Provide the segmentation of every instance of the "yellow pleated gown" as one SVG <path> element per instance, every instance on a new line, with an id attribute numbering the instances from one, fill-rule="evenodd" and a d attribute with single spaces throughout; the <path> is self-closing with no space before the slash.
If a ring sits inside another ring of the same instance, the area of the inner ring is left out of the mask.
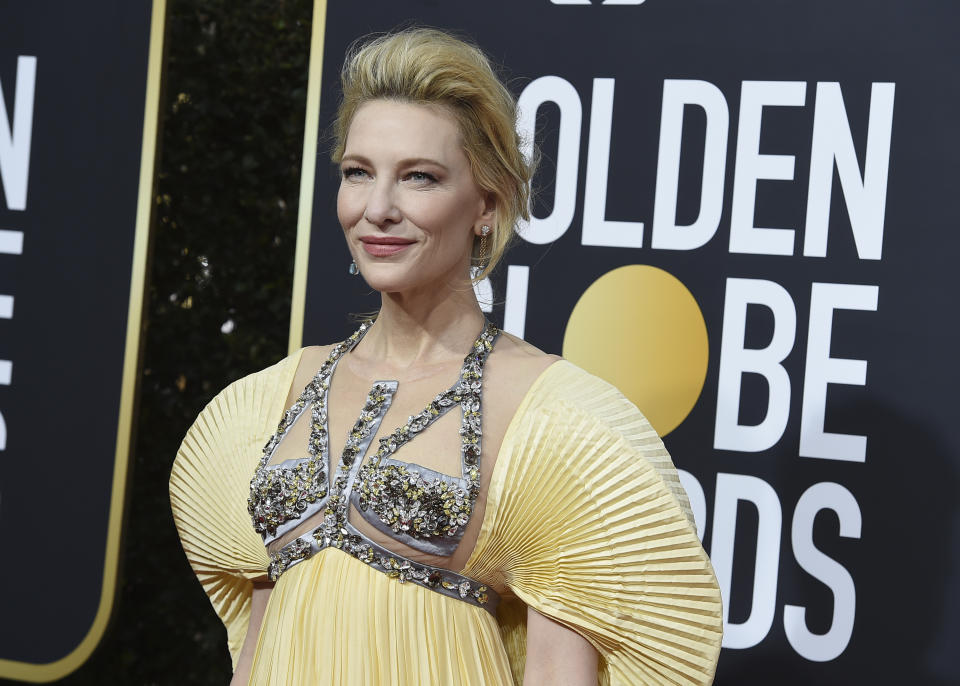
<path id="1" fill-rule="evenodd" d="M 250 683 L 258 685 L 479 685 L 521 684 L 525 654 L 525 604 L 582 634 L 600 652 L 599 684 L 711 684 L 723 631 L 720 595 L 712 567 L 696 535 L 689 504 L 664 445 L 641 413 L 612 386 L 564 360 L 548 366 L 529 390 L 508 427 L 491 478 L 480 535 L 463 574 L 488 585 L 510 589 L 497 614 L 409 582 L 402 584 L 337 548 L 327 548 L 282 574 L 271 594 L 257 642 Z M 186 555 L 224 625 L 234 665 L 247 632 L 253 579 L 265 576 L 269 558 L 246 513 L 250 479 L 283 411 L 300 353 L 229 385 L 203 410 L 185 437 L 169 479 L 172 509 Z"/>

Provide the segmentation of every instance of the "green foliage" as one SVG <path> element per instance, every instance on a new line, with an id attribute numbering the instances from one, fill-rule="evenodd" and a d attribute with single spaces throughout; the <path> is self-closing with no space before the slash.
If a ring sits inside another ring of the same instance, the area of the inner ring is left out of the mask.
<path id="1" fill-rule="evenodd" d="M 144 318 L 145 336 L 136 441 L 132 455 L 121 572 L 113 621 L 97 652 L 85 665 L 59 683 L 72 685 L 101 684 L 228 684 L 231 672 L 223 629 L 186 562 L 170 515 L 167 482 L 175 452 L 187 428 L 209 399 L 231 381 L 286 356 L 308 69 L 311 8 L 310 0 L 169 0 L 166 33 L 166 64 L 150 277 Z"/>

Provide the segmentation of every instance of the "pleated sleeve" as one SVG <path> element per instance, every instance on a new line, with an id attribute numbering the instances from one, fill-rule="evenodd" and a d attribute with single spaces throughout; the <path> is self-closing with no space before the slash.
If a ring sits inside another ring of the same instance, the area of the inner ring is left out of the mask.
<path id="1" fill-rule="evenodd" d="M 712 567 L 698 539 L 686 496 L 663 444 L 642 414 L 611 385 L 562 360 L 549 368 L 531 390 L 508 429 L 491 480 L 484 523 L 468 568 L 470 575 L 507 586 L 522 602 L 586 637 L 600 653 L 600 684 L 711 684 L 722 638 L 721 598 Z M 501 627 L 516 676 L 522 674 L 525 615 L 506 605 Z"/>
<path id="2" fill-rule="evenodd" d="M 248 628 L 253 580 L 264 576 L 269 561 L 262 541 L 253 529 L 246 507 L 250 481 L 265 444 L 280 419 L 299 356 L 293 355 L 266 369 L 234 382 L 218 394 L 201 412 L 185 436 L 173 464 L 169 485 L 172 512 L 182 545 L 190 564 L 227 631 L 228 644 L 234 668 Z"/>

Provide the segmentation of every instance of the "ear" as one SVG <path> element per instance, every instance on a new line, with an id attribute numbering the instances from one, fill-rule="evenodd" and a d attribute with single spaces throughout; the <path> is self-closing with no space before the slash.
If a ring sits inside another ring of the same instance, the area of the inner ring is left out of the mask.
<path id="1" fill-rule="evenodd" d="M 483 194 L 480 216 L 479 214 L 474 228 L 476 235 L 480 236 L 480 226 L 485 225 L 494 226 L 496 217 L 497 201 L 496 196 L 491 192 L 487 192 Z"/>

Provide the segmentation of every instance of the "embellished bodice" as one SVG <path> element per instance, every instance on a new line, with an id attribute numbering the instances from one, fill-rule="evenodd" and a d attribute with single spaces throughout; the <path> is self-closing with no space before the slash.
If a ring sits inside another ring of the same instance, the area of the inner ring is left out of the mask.
<path id="1" fill-rule="evenodd" d="M 287 569 L 327 547 L 336 547 L 403 582 L 410 581 L 494 611 L 497 595 L 482 584 L 445 569 L 414 562 L 375 543 L 349 522 L 348 511 L 351 503 L 367 522 L 393 539 L 422 552 L 444 556 L 452 555 L 461 539 L 479 493 L 482 422 L 482 377 L 484 364 L 500 331 L 488 321 L 464 361 L 458 380 L 380 442 L 368 461 L 362 463 L 398 388 L 397 381 L 375 381 L 348 436 L 331 481 L 327 470 L 334 470 L 329 451 L 327 409 L 331 378 L 340 359 L 356 346 L 371 324 L 366 321 L 353 335 L 333 348 L 328 358 L 281 419 L 276 432 L 267 443 L 251 484 L 247 507 L 255 529 L 268 546 L 315 515 L 322 516 L 317 527 L 289 542 L 271 556 L 269 575 L 274 581 Z M 392 457 L 398 450 L 454 407 L 461 408 L 460 447 L 461 476 L 452 476 Z M 269 464 L 282 439 L 309 408 L 310 423 L 306 457 Z"/>

